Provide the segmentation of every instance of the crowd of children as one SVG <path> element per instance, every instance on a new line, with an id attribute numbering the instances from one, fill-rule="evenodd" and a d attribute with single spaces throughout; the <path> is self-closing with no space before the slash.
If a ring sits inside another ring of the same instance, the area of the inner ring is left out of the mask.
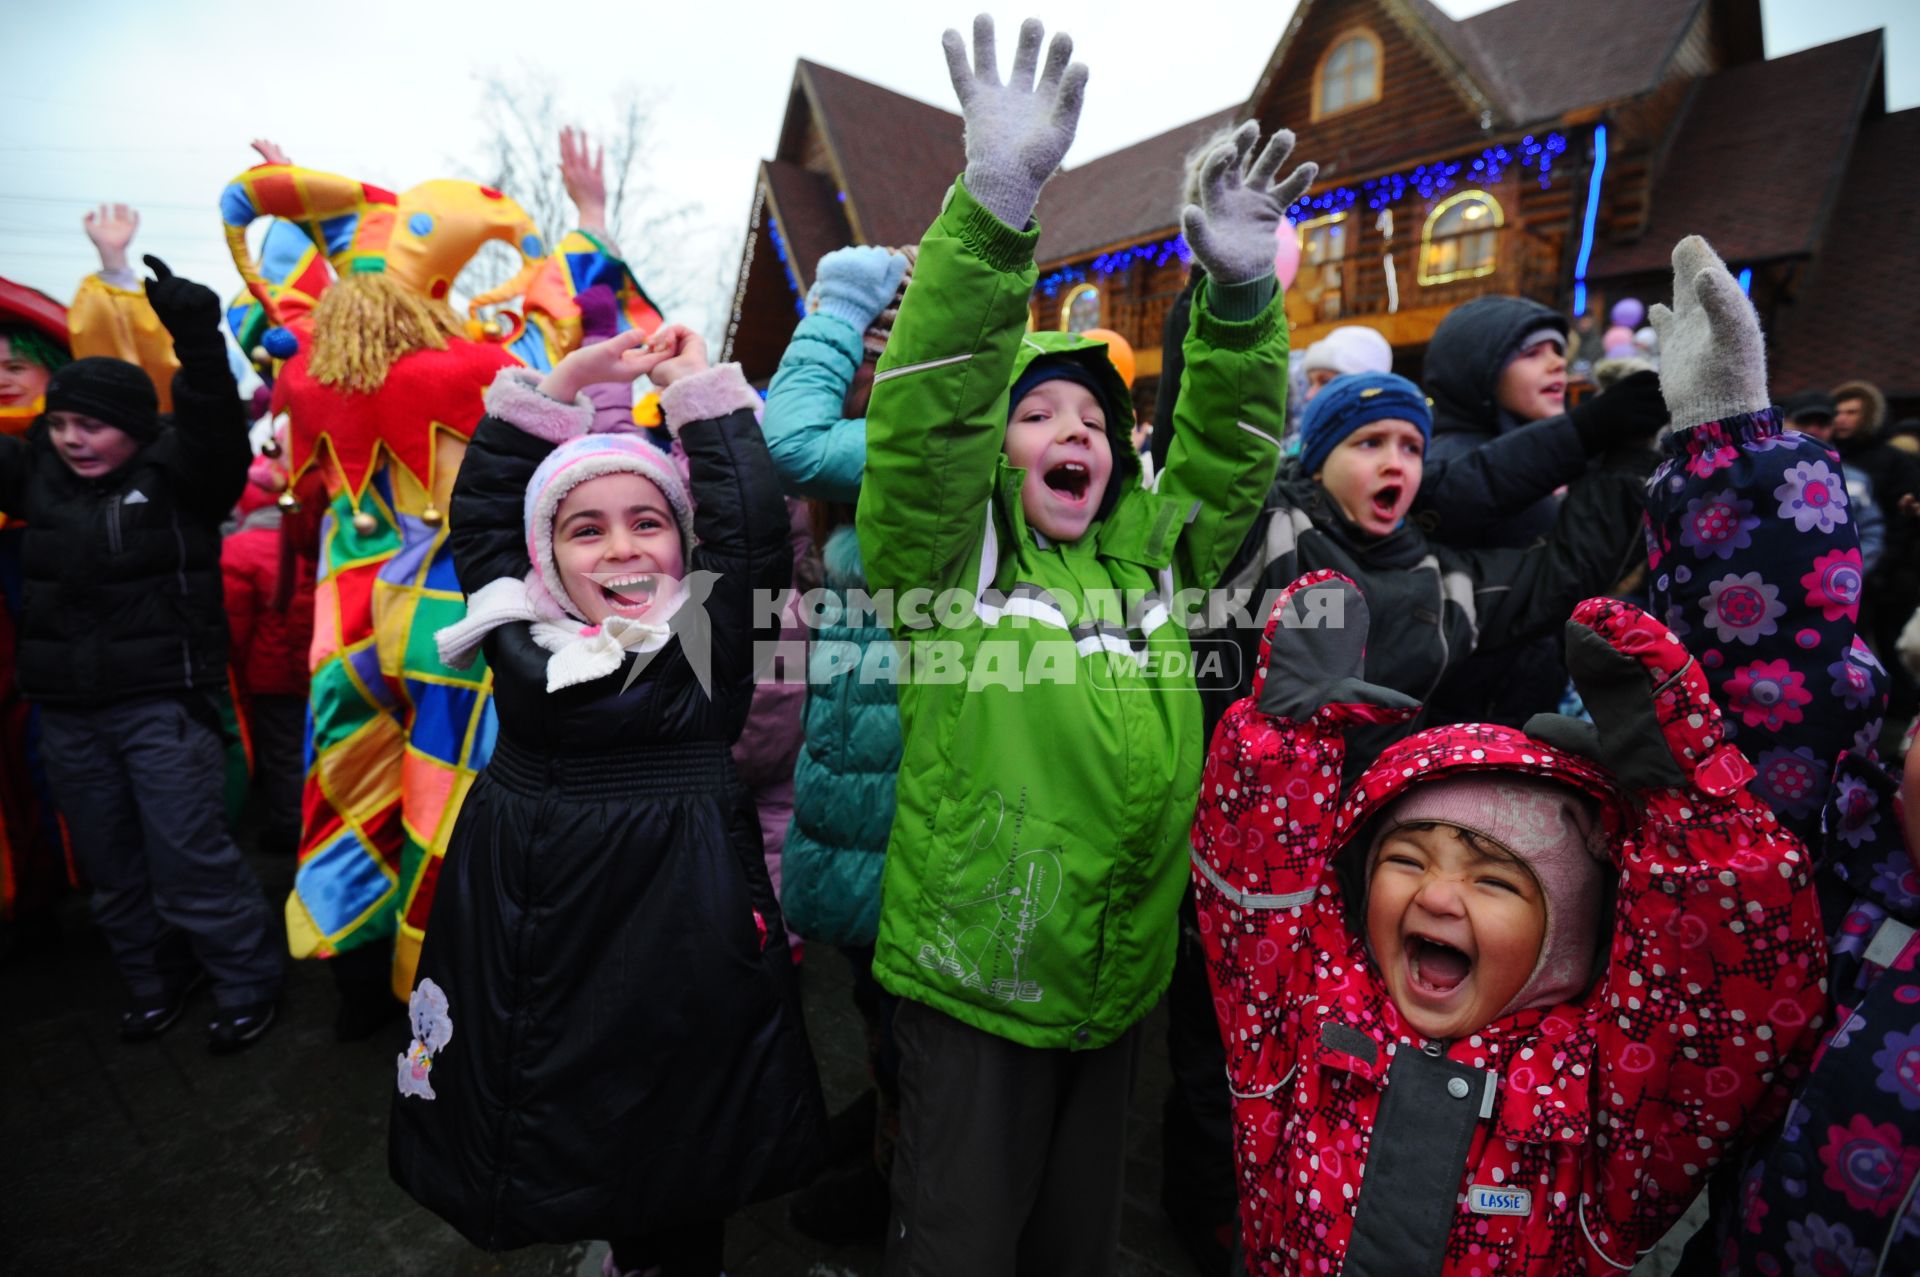
<path id="1" fill-rule="evenodd" d="M 343 1040 L 400 1028 L 388 1145 L 393 1179 L 481 1248 L 606 1238 L 608 1274 L 715 1275 L 740 1206 L 791 1192 L 794 1226 L 825 1241 L 883 1240 L 889 1275 L 1116 1272 L 1129 1105 L 1150 1010 L 1171 1001 L 1164 1201 L 1202 1273 L 1625 1273 L 1704 1196 L 1686 1272 L 1920 1272 L 1920 752 L 1909 749 L 1919 642 L 1920 468 L 1864 382 L 1772 404 L 1757 313 L 1707 243 L 1675 247 L 1672 307 L 1655 306 L 1659 368 L 1615 367 L 1570 405 L 1567 318 L 1521 297 L 1481 297 L 1438 325 L 1416 385 L 1372 330 L 1347 328 L 1292 356 L 1273 238 L 1317 171 L 1247 123 L 1195 152 L 1180 213 L 1193 275 L 1169 319 L 1150 452 L 1105 339 L 1029 328 L 1038 196 L 1073 142 L 1089 77 L 1066 37 L 1024 22 L 1003 80 L 988 17 L 943 42 L 966 130 L 966 161 L 919 245 L 829 253 L 772 383 L 759 392 L 690 330 L 642 314 L 606 234 L 598 162 L 570 132 L 561 161 L 594 267 L 509 355 L 397 272 L 351 271 L 295 307 L 286 279 L 253 295 L 296 330 L 253 443 L 212 293 L 150 257 L 144 285 L 125 266 L 136 215 L 118 205 L 87 219 L 104 267 L 69 326 L 13 302 L 0 336 L 0 687 L 5 918 L 14 937 L 68 876 L 83 882 L 128 994 L 118 1031 L 129 1044 L 166 1034 L 210 983 L 209 1049 L 242 1051 L 273 1025 L 290 951 L 334 964 Z M 799 1003 L 803 940 L 848 955 L 873 1089 L 829 1119 Z M 337 455 L 360 419 L 418 422 L 425 448 L 369 447 L 358 477 L 307 479 L 281 415 L 330 422 Z M 260 849 L 301 860 L 283 927 L 233 838 L 232 759 L 254 767 Z M 267 144 L 222 205 L 243 228 L 289 163 Z M 391 773 L 336 764 L 356 738 L 392 747 Z M 448 731 L 459 763 L 439 788 L 414 770 Z M 764 655 L 804 641 L 804 679 Z"/>

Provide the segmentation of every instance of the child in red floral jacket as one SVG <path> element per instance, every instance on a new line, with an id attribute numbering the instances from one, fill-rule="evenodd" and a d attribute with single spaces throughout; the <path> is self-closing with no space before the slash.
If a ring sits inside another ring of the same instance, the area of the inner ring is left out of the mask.
<path id="1" fill-rule="evenodd" d="M 1781 1108 L 1824 1012 L 1824 949 L 1805 850 L 1744 787 L 1753 769 L 1725 737 L 1701 670 L 1666 628 L 1631 606 L 1601 598 L 1581 604 L 1568 628 L 1569 666 L 1598 726 L 1542 716 L 1524 733 L 1483 724 L 1435 728 L 1392 746 L 1343 793 L 1340 780 L 1348 730 L 1412 713 L 1411 699 L 1360 680 L 1367 605 L 1348 579 L 1323 571 L 1297 581 L 1274 609 L 1251 696 L 1229 710 L 1213 742 L 1193 835 L 1196 898 L 1233 1090 L 1244 1247 L 1249 1272 L 1510 1274 L 1626 1271 L 1686 1209 L 1710 1169 Z"/>

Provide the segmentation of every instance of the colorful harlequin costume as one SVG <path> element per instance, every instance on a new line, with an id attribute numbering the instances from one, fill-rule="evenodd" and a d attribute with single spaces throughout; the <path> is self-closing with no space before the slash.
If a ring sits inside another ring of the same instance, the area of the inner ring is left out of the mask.
<path id="1" fill-rule="evenodd" d="M 1553 1274 L 1626 1271 L 1688 1207 L 1708 1170 L 1779 1112 L 1812 1044 L 1825 1004 L 1820 924 L 1806 850 L 1743 786 L 1753 769 L 1725 736 L 1703 672 L 1666 628 L 1631 606 L 1599 598 L 1580 604 L 1567 631 L 1576 679 L 1595 716 L 1608 769 L 1515 730 L 1482 724 L 1433 728 L 1390 747 L 1349 786 L 1341 777 L 1351 729 L 1409 715 L 1413 701 L 1360 680 L 1367 605 L 1350 580 L 1323 569 L 1295 582 L 1269 620 L 1252 691 L 1223 718 L 1208 759 L 1192 841 L 1196 900 L 1232 1087 L 1243 1235 L 1251 1273 Z M 1400 1015 L 1366 941 L 1360 908 L 1370 830 L 1386 804 L 1431 778 L 1479 773 L 1547 778 L 1596 800 L 1618 875 L 1609 946 L 1592 989 L 1553 1006 L 1503 1013 L 1477 1033 L 1454 1041 L 1426 1039 Z M 1339 629 L 1316 625 L 1292 596 L 1315 589 L 1337 594 Z M 1610 749 L 1622 724 L 1636 751 Z"/>
<path id="2" fill-rule="evenodd" d="M 251 297 L 230 307 L 229 324 L 244 346 L 280 358 L 273 407 L 289 416 L 288 470 L 296 492 L 311 472 L 320 476 L 329 510 L 321 523 L 300 865 L 287 907 L 289 942 L 295 956 L 327 956 L 397 937 L 391 987 L 402 998 L 409 990 L 440 861 L 461 800 L 493 748 L 492 677 L 483 664 L 457 671 L 440 662 L 431 635 L 465 613 L 443 517 L 467 439 L 483 414 L 482 393 L 500 369 L 517 362 L 547 368 L 579 340 L 578 292 L 598 282 L 614 286 L 621 328 L 657 326 L 660 316 L 621 263 L 585 234 L 575 232 L 550 256 L 535 225 L 514 201 L 491 188 L 450 180 L 427 181 L 399 195 L 343 177 L 287 164 L 251 168 L 228 185 L 220 200 L 231 251 Z M 329 339 L 314 316 L 334 278 L 380 274 L 412 293 L 443 305 L 461 268 L 488 239 L 508 242 L 522 255 L 523 267 L 510 283 L 474 299 L 474 307 L 524 296 L 526 313 L 466 326 L 472 341 L 449 335 L 399 354 L 376 389 L 356 389 L 313 371 Z M 246 227 L 259 216 L 279 217 L 256 263 L 245 242 Z"/>

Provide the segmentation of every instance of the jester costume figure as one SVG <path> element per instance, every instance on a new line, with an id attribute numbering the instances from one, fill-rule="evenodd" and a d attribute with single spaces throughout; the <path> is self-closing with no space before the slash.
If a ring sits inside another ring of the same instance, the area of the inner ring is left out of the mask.
<path id="1" fill-rule="evenodd" d="M 321 505 L 299 867 L 285 913 L 293 956 L 349 959 L 335 973 L 375 971 L 400 999 L 410 990 L 439 865 L 461 801 L 494 747 L 492 676 L 483 663 L 457 671 L 440 662 L 431 636 L 465 614 L 447 546 L 445 509 L 470 433 L 483 414 L 482 393 L 500 368 L 517 362 L 544 369 L 580 341 L 579 290 L 605 283 L 617 296 L 621 328 L 658 326 L 658 312 L 604 241 L 576 230 L 551 255 L 521 206 L 498 191 L 466 182 L 429 181 L 398 195 L 361 182 L 288 164 L 265 164 L 236 177 L 220 198 L 230 246 L 248 291 L 229 312 L 230 327 L 257 361 L 277 364 L 272 408 L 287 417 L 289 487 L 281 506 Z M 504 240 L 521 254 L 524 266 L 508 284 L 472 299 L 473 308 L 521 297 L 524 311 L 461 323 L 447 304 L 456 275 L 487 240 Z M 256 263 L 244 232 L 263 215 L 275 217 Z"/>

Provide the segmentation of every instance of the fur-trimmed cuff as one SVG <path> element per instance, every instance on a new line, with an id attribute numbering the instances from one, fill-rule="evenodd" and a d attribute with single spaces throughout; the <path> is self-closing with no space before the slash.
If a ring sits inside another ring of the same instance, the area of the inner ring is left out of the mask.
<path id="1" fill-rule="evenodd" d="M 532 436 L 558 445 L 588 432 L 594 420 L 594 406 L 583 393 L 570 403 L 561 402 L 539 391 L 542 374 L 526 368 L 504 368 L 498 372 L 484 399 L 486 412 Z"/>
<path id="2" fill-rule="evenodd" d="M 731 362 L 714 366 L 705 371 L 676 381 L 660 393 L 661 412 L 673 436 L 677 438 L 681 427 L 688 422 L 715 419 L 739 410 L 759 411 L 763 401 L 745 380 L 740 363 Z"/>

